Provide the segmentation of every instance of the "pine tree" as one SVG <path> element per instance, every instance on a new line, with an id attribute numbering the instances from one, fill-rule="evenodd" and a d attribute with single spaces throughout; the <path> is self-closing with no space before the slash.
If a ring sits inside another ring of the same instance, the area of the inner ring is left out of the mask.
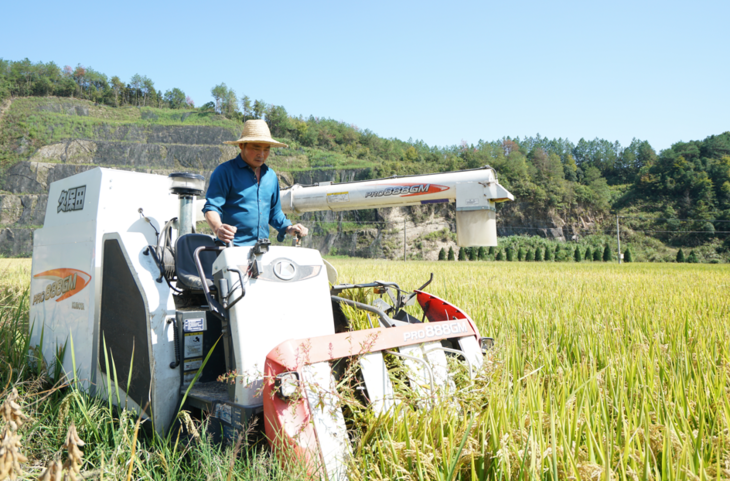
<path id="1" fill-rule="evenodd" d="M 562 260 L 562 255 L 560 245 L 557 245 L 554 252 L 553 259 L 556 263 L 557 262 Z"/>
<path id="2" fill-rule="evenodd" d="M 439 252 L 438 256 L 438 260 L 441 261 L 447 260 L 446 259 L 446 252 L 444 248 L 442 247 Z"/>
<path id="3" fill-rule="evenodd" d="M 602 253 L 600 247 L 596 247 L 593 252 L 593 260 L 596 261 L 601 261 L 602 259 Z"/>
<path id="4" fill-rule="evenodd" d="M 534 261 L 534 252 L 532 249 L 528 249 L 526 255 L 525 260 L 528 261 Z"/>
<path id="5" fill-rule="evenodd" d="M 504 250 L 498 250 L 498 251 L 495 258 L 498 261 L 504 261 L 505 259 Z"/>
<path id="6" fill-rule="evenodd" d="M 522 261 L 525 260 L 525 252 L 523 248 L 521 247 L 520 247 L 517 254 L 517 259 L 518 261 Z"/>
<path id="7" fill-rule="evenodd" d="M 547 261 L 552 261 L 554 257 L 554 251 L 550 246 L 546 246 L 545 248 L 544 255 L 544 260 Z"/>
<path id="8" fill-rule="evenodd" d="M 460 250 L 459 248 L 458 259 L 460 261 L 465 261 L 467 260 L 465 248 L 461 248 Z"/>
<path id="9" fill-rule="evenodd" d="M 495 250 L 494 246 L 490 246 L 488 251 L 488 255 L 495 255 Z"/>
<path id="10" fill-rule="evenodd" d="M 609 246 L 608 244 L 607 244 L 604 249 L 603 256 L 603 261 L 606 262 L 614 261 L 612 251 Z"/>
<path id="11" fill-rule="evenodd" d="M 581 262 L 583 259 L 583 257 L 579 246 L 577 246 L 574 253 L 574 258 L 575 262 Z"/>
<path id="12" fill-rule="evenodd" d="M 487 259 L 487 253 L 486 249 L 482 246 L 481 245 L 478 249 L 478 251 L 477 256 L 478 260 L 483 261 Z"/>
<path id="13" fill-rule="evenodd" d="M 587 247 L 584 256 L 584 260 L 589 261 L 590 261 L 593 259 L 593 255 L 590 247 L 591 246 Z"/>
<path id="14" fill-rule="evenodd" d="M 543 252 L 541 248 L 539 247 L 538 246 L 535 250 L 534 257 L 535 261 L 543 261 Z"/>
<path id="15" fill-rule="evenodd" d="M 455 259 L 455 254 L 452 246 L 450 246 L 448 252 L 448 254 L 447 259 L 450 261 L 454 261 Z"/>
<path id="16" fill-rule="evenodd" d="M 627 263 L 629 263 L 633 262 L 633 256 L 631 250 L 627 247 L 624 253 L 624 257 L 623 261 Z"/>
<path id="17" fill-rule="evenodd" d="M 687 260 L 688 263 L 697 263 L 700 261 L 699 260 L 694 250 L 691 250 Z"/>
<path id="18" fill-rule="evenodd" d="M 514 259 L 514 249 L 511 247 L 510 247 L 506 249 L 506 260 L 510 262 L 512 262 Z"/>
<path id="19" fill-rule="evenodd" d="M 677 251 L 676 262 L 678 263 L 682 263 L 686 262 L 684 253 L 682 249 L 680 248 L 678 252 Z"/>

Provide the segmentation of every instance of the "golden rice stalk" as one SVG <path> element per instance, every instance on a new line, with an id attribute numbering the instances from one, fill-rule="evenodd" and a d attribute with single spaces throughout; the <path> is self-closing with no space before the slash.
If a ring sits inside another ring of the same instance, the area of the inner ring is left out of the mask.
<path id="1" fill-rule="evenodd" d="M 0 479 L 4 480 L 6 479 L 15 480 L 21 471 L 20 463 L 25 463 L 28 459 L 18 450 L 22 447 L 20 442 L 21 437 L 14 432 L 9 426 L 6 426 L 1 436 L 0 445 Z"/>
<path id="2" fill-rule="evenodd" d="M 62 481 L 62 474 L 63 468 L 60 462 L 55 460 L 53 461 L 49 461 L 47 467 L 43 472 L 37 479 L 37 481 Z"/>
<path id="3" fill-rule="evenodd" d="M 68 478 L 72 481 L 76 481 L 75 475 L 80 473 L 80 467 L 83 462 L 83 452 L 78 448 L 86 444 L 79 438 L 74 424 L 72 423 L 68 430 L 65 442 L 62 448 L 67 449 L 68 457 L 62 468 L 68 471 Z"/>
<path id="4" fill-rule="evenodd" d="M 16 388 L 14 387 L 10 395 L 8 396 L 0 409 L 0 414 L 5 422 L 9 425 L 11 431 L 15 432 L 28 418 L 22 411 L 20 406 L 17 402 L 20 397 Z"/>

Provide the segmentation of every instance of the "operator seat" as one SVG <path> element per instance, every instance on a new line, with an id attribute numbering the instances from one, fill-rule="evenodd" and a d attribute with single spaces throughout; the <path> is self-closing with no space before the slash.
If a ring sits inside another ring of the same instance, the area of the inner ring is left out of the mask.
<path id="1" fill-rule="evenodd" d="M 203 234 L 187 234 L 178 238 L 176 243 L 175 268 L 179 286 L 186 291 L 203 292 L 203 286 L 195 263 L 194 254 L 195 250 L 200 247 L 211 247 L 219 249 L 220 247 L 211 236 Z M 215 291 L 215 285 L 213 281 L 212 266 L 218 255 L 218 252 L 210 251 L 201 251 L 199 256 L 207 285 L 211 291 Z"/>

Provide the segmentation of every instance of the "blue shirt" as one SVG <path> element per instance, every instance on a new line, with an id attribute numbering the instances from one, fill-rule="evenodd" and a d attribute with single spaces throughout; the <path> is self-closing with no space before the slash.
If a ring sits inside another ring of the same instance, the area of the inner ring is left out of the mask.
<path id="1" fill-rule="evenodd" d="M 260 169 L 260 182 L 258 182 L 252 168 L 244 162 L 240 155 L 218 166 L 212 173 L 206 196 L 207 200 L 202 212 L 214 211 L 220 215 L 222 223 L 238 227 L 233 242 L 237 246 L 254 245 L 259 238 L 269 238 L 269 224 L 279 232 L 276 240 L 283 241 L 288 226 L 292 225 L 281 210 L 279 184 L 275 172 L 264 164 Z"/>

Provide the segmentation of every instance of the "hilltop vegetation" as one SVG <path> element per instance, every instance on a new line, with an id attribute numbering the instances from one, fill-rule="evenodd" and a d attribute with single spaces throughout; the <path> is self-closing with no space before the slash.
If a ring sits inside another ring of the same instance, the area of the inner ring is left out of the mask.
<path id="1" fill-rule="evenodd" d="M 128 83 L 83 66 L 61 68 L 52 62 L 35 64 L 27 59 L 19 62 L 0 60 L 0 101 L 11 98 L 33 97 L 17 101 L 5 112 L 0 133 L 0 165 L 4 168 L 27 158 L 41 146 L 68 139 L 94 139 L 101 125 L 204 125 L 221 127 L 237 136 L 245 119 L 264 118 L 269 124 L 273 135 L 289 144 L 289 148 L 276 151 L 271 162 L 280 173 L 316 169 L 362 169 L 360 179 L 465 169 L 489 165 L 495 168 L 502 184 L 520 200 L 509 215 L 533 218 L 535 224 L 555 223 L 555 219 L 584 226 L 585 235 L 608 233 L 615 214 L 626 216 L 625 225 L 632 232 L 653 237 L 670 246 L 710 246 L 721 254 L 730 250 L 727 233 L 730 229 L 730 132 L 691 142 L 680 142 L 658 154 L 647 141 L 635 139 L 627 146 L 601 139 L 573 141 L 540 137 L 510 138 L 444 147 L 430 146 L 421 141 L 382 138 L 370 130 L 330 119 L 289 115 L 284 107 L 238 95 L 223 82 L 210 90 L 214 100 L 198 108 L 180 89 L 157 90 L 152 79 L 135 74 Z M 49 96 L 90 101 L 85 115 L 68 116 L 44 107 L 42 98 Z"/>

